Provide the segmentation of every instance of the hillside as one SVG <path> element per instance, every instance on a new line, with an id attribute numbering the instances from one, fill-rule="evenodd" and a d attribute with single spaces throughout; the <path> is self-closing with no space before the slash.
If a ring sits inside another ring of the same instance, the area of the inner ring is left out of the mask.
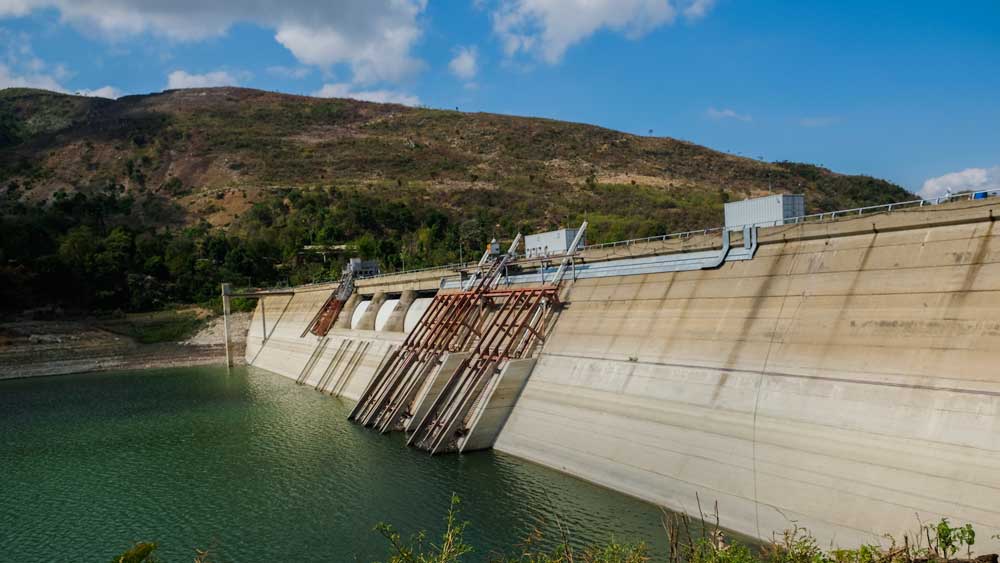
<path id="1" fill-rule="evenodd" d="M 476 250 L 487 237 L 577 223 L 585 216 L 591 221 L 590 242 L 596 242 L 718 225 L 723 202 L 773 191 L 805 193 L 808 210 L 821 211 L 896 201 L 910 197 L 901 187 L 871 177 L 842 175 L 806 164 L 757 162 L 670 138 L 642 137 L 588 125 L 533 118 L 417 108 L 340 99 L 320 99 L 235 88 L 178 90 L 109 100 L 22 89 L 0 90 L 0 197 L 6 242 L 0 252 L 6 269 L 37 276 L 43 256 L 57 256 L 72 230 L 87 227 L 81 237 L 99 252 L 114 229 L 124 232 L 134 255 L 145 233 L 159 232 L 169 241 L 188 232 L 196 259 L 229 269 L 223 272 L 257 282 L 300 281 L 326 275 L 337 267 L 301 254 L 302 245 L 352 245 L 390 267 L 420 266 L 459 258 L 459 247 Z M 206 237 L 224 240 L 226 249 L 208 257 L 203 244 Z M 175 285 L 171 275 L 151 274 L 133 264 L 127 271 Z M 43 260 L 45 267 L 58 271 L 68 264 Z M 46 239 L 42 244 L 25 239 L 27 231 Z M 235 244 L 241 257 L 228 256 Z M 198 297 L 189 291 L 176 296 Z"/>

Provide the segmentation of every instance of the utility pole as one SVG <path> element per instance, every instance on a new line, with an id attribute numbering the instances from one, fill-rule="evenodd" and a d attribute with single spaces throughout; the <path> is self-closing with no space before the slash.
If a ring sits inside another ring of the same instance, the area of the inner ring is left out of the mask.
<path id="1" fill-rule="evenodd" d="M 221 283 L 221 291 L 223 303 L 224 328 L 225 348 L 227 369 L 233 367 L 233 362 L 231 346 L 230 323 L 229 324 L 231 284 L 227 283 Z"/>

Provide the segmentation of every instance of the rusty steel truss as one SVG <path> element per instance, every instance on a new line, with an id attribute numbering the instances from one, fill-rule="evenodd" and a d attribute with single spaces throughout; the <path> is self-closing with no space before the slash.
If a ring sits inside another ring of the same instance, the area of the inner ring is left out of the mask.
<path id="1" fill-rule="evenodd" d="M 482 399 L 483 391 L 492 378 L 497 376 L 509 360 L 527 357 L 543 339 L 551 319 L 559 303 L 557 286 L 517 289 L 495 289 L 508 264 L 509 254 L 496 260 L 483 275 L 470 278 L 470 288 L 464 291 L 436 296 L 402 346 L 390 355 L 373 377 L 350 416 L 351 420 L 383 433 L 403 429 L 410 431 L 409 444 L 434 453 L 454 450 L 456 441 L 468 431 L 467 425 L 470 414 Z M 454 371 L 435 385 L 435 393 L 429 393 L 445 353 L 469 352 Z M 417 401 L 428 404 L 418 409 Z M 418 421 L 415 417 L 418 410 L 422 413 Z"/>
<path id="2" fill-rule="evenodd" d="M 323 337 L 327 335 L 343 308 L 345 301 L 338 298 L 335 292 L 329 297 L 312 323 L 308 330 L 314 335 Z"/>
<path id="3" fill-rule="evenodd" d="M 336 289 L 331 294 L 300 336 L 304 337 L 308 332 L 320 337 L 325 337 L 337 319 L 346 302 L 354 291 L 354 281 L 355 275 L 354 270 L 348 267 L 344 272 Z"/>

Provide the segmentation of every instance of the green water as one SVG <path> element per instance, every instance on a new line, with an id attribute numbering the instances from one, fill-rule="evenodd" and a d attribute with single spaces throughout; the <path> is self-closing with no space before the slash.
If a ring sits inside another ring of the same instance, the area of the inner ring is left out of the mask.
<path id="1" fill-rule="evenodd" d="M 461 496 L 462 518 L 471 522 L 466 539 L 477 548 L 476 561 L 493 551 L 510 549 L 537 528 L 550 540 L 556 540 L 560 523 L 576 545 L 615 539 L 647 542 L 660 557 L 666 546 L 656 507 L 495 451 L 433 457 L 405 446 L 400 435 L 381 436 L 346 421 L 352 403 L 328 397 L 277 375 L 257 371 L 192 368 L 0 381 L 0 562 L 106 561 L 138 540 L 156 540 L 167 562 L 192 561 L 194 547 L 207 548 L 221 561 L 255 562 L 372 561 L 386 556 L 386 542 L 371 529 L 378 521 L 388 521 L 407 534 L 423 529 L 439 533 L 452 491 Z"/>

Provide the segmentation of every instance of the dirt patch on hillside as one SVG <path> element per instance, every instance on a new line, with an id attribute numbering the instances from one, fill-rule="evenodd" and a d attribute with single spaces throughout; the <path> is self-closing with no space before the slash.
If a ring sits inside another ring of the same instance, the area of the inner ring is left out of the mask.
<path id="1" fill-rule="evenodd" d="M 639 174 L 617 173 L 596 174 L 596 182 L 605 184 L 638 185 L 667 188 L 683 186 L 685 181 L 669 178 Z"/>
<path id="2" fill-rule="evenodd" d="M 213 346 L 224 342 L 225 334 L 225 323 L 223 317 L 214 317 L 195 335 L 179 344 L 187 346 Z M 229 318 L 231 341 L 244 347 L 251 317 L 251 313 L 232 313 Z"/>

